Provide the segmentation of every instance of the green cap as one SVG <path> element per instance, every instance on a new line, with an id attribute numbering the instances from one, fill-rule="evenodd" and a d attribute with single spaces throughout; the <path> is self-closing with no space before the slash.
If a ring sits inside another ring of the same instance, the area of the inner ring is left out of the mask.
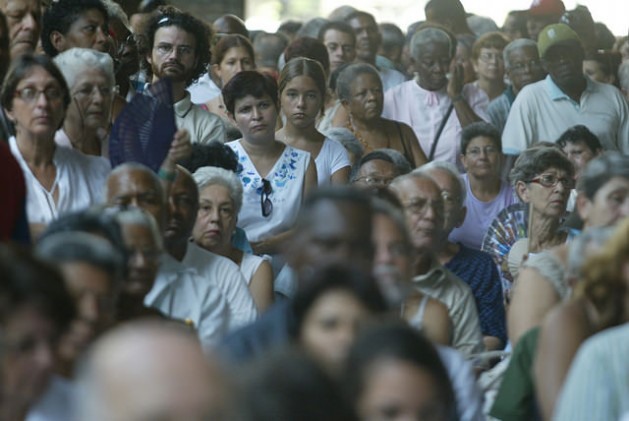
<path id="1" fill-rule="evenodd" d="M 538 40 L 538 48 L 540 56 L 542 59 L 550 48 L 556 45 L 566 43 L 580 43 L 581 41 L 576 32 L 567 25 L 562 23 L 552 24 L 547 26 L 539 33 Z"/>

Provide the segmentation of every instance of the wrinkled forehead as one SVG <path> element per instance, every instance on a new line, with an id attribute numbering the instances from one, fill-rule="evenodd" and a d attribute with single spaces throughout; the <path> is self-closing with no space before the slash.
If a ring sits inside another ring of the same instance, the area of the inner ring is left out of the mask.
<path id="1" fill-rule="evenodd" d="M 441 192 L 437 183 L 427 176 L 419 177 L 408 177 L 408 178 L 398 185 L 396 189 L 404 199 L 408 200 L 417 199 L 424 199 L 441 200 Z"/>

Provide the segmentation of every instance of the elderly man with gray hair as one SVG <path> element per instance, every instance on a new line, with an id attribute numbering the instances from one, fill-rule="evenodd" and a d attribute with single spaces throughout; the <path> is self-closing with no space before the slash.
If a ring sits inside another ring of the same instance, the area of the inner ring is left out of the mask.
<path id="1" fill-rule="evenodd" d="M 432 177 L 423 172 L 416 170 L 408 174 L 398 177 L 392 182 L 390 187 L 400 200 L 403 208 L 414 249 L 413 286 L 424 294 L 440 301 L 446 306 L 453 325 L 452 346 L 468 357 L 484 351 L 478 315 L 472 292 L 468 285 L 439 263 L 435 251 L 444 238 L 444 201 L 441 190 Z"/>
<path id="2" fill-rule="evenodd" d="M 523 38 L 517 39 L 508 44 L 503 51 L 503 56 L 506 73 L 511 83 L 501 95 L 491 101 L 488 107 L 488 112 L 491 123 L 501 132 L 503 131 L 511 106 L 519 92 L 527 85 L 543 79 L 546 73 L 542 66 L 539 55 L 536 42 L 532 40 Z"/>
<path id="3" fill-rule="evenodd" d="M 462 244 L 448 241 L 448 237 L 454 228 L 461 226 L 465 218 L 467 210 L 465 206 L 466 194 L 465 183 L 453 163 L 434 161 L 423 166 L 416 171 L 430 176 L 441 189 L 441 194 L 444 200 L 444 227 L 442 240 L 437 243 L 436 254 L 438 261 L 467 284 L 472 290 L 478 311 L 481 330 L 486 350 L 501 350 L 507 343 L 506 320 L 501 281 L 497 268 L 491 256 L 486 252 L 466 247 Z"/>

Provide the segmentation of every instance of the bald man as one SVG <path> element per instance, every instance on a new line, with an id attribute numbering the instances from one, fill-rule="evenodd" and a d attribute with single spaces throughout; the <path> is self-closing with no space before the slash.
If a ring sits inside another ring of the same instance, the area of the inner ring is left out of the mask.
<path id="1" fill-rule="evenodd" d="M 144 420 L 224 420 L 224 407 L 227 396 L 226 382 L 213 360 L 204 355 L 198 341 L 182 326 L 160 322 L 143 321 L 125 325 L 109 333 L 95 344 L 79 374 L 80 395 L 78 400 L 77 419 L 97 421 Z"/>
<path id="2" fill-rule="evenodd" d="M 148 307 L 153 307 L 169 317 L 183 321 L 195 328 L 205 349 L 209 350 L 221 339 L 229 324 L 228 308 L 222 295 L 215 285 L 204 280 L 192 269 L 187 267 L 167 253 L 162 253 L 157 276 L 152 289 L 145 297 L 144 304 Z M 106 199 L 108 204 L 123 207 L 134 206 L 142 209 L 153 215 L 162 233 L 165 226 L 167 217 L 166 196 L 160 180 L 149 168 L 137 163 L 127 163 L 119 166 L 113 170 L 107 181 Z"/>

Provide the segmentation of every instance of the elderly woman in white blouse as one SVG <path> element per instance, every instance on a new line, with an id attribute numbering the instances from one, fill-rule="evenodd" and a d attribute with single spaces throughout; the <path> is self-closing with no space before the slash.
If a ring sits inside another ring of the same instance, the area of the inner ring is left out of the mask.
<path id="1" fill-rule="evenodd" d="M 14 60 L 3 84 L 0 99 L 2 105 L 15 126 L 16 136 L 9 139 L 11 151 L 23 170 L 27 188 L 27 216 L 31 229 L 31 233 L 35 236 L 51 221 L 64 212 L 86 208 L 102 198 L 106 179 L 110 171 L 109 163 L 101 158 L 87 156 L 73 149 L 57 147 L 54 140 L 56 131 L 61 127 L 66 111 L 71 99 L 64 77 L 51 59 L 45 56 L 24 55 Z"/>
<path id="2" fill-rule="evenodd" d="M 258 311 L 262 312 L 272 304 L 273 298 L 273 272 L 269 259 L 241 251 L 232 245 L 232 235 L 235 231 L 239 212 L 242 206 L 243 187 L 238 177 L 232 172 L 218 167 L 202 167 L 193 174 L 199 189 L 199 209 L 196 222 L 193 231 L 193 239 L 202 248 L 230 259 L 238 265 L 248 285 Z"/>
<path id="3" fill-rule="evenodd" d="M 113 61 L 108 54 L 85 48 L 72 48 L 61 53 L 54 58 L 55 63 L 61 71 L 69 88 L 71 100 L 67 110 L 63 126 L 56 134 L 55 140 L 58 145 L 73 148 L 88 155 L 107 156 L 108 147 L 106 142 L 109 128 L 110 117 L 115 91 L 115 81 Z"/>

